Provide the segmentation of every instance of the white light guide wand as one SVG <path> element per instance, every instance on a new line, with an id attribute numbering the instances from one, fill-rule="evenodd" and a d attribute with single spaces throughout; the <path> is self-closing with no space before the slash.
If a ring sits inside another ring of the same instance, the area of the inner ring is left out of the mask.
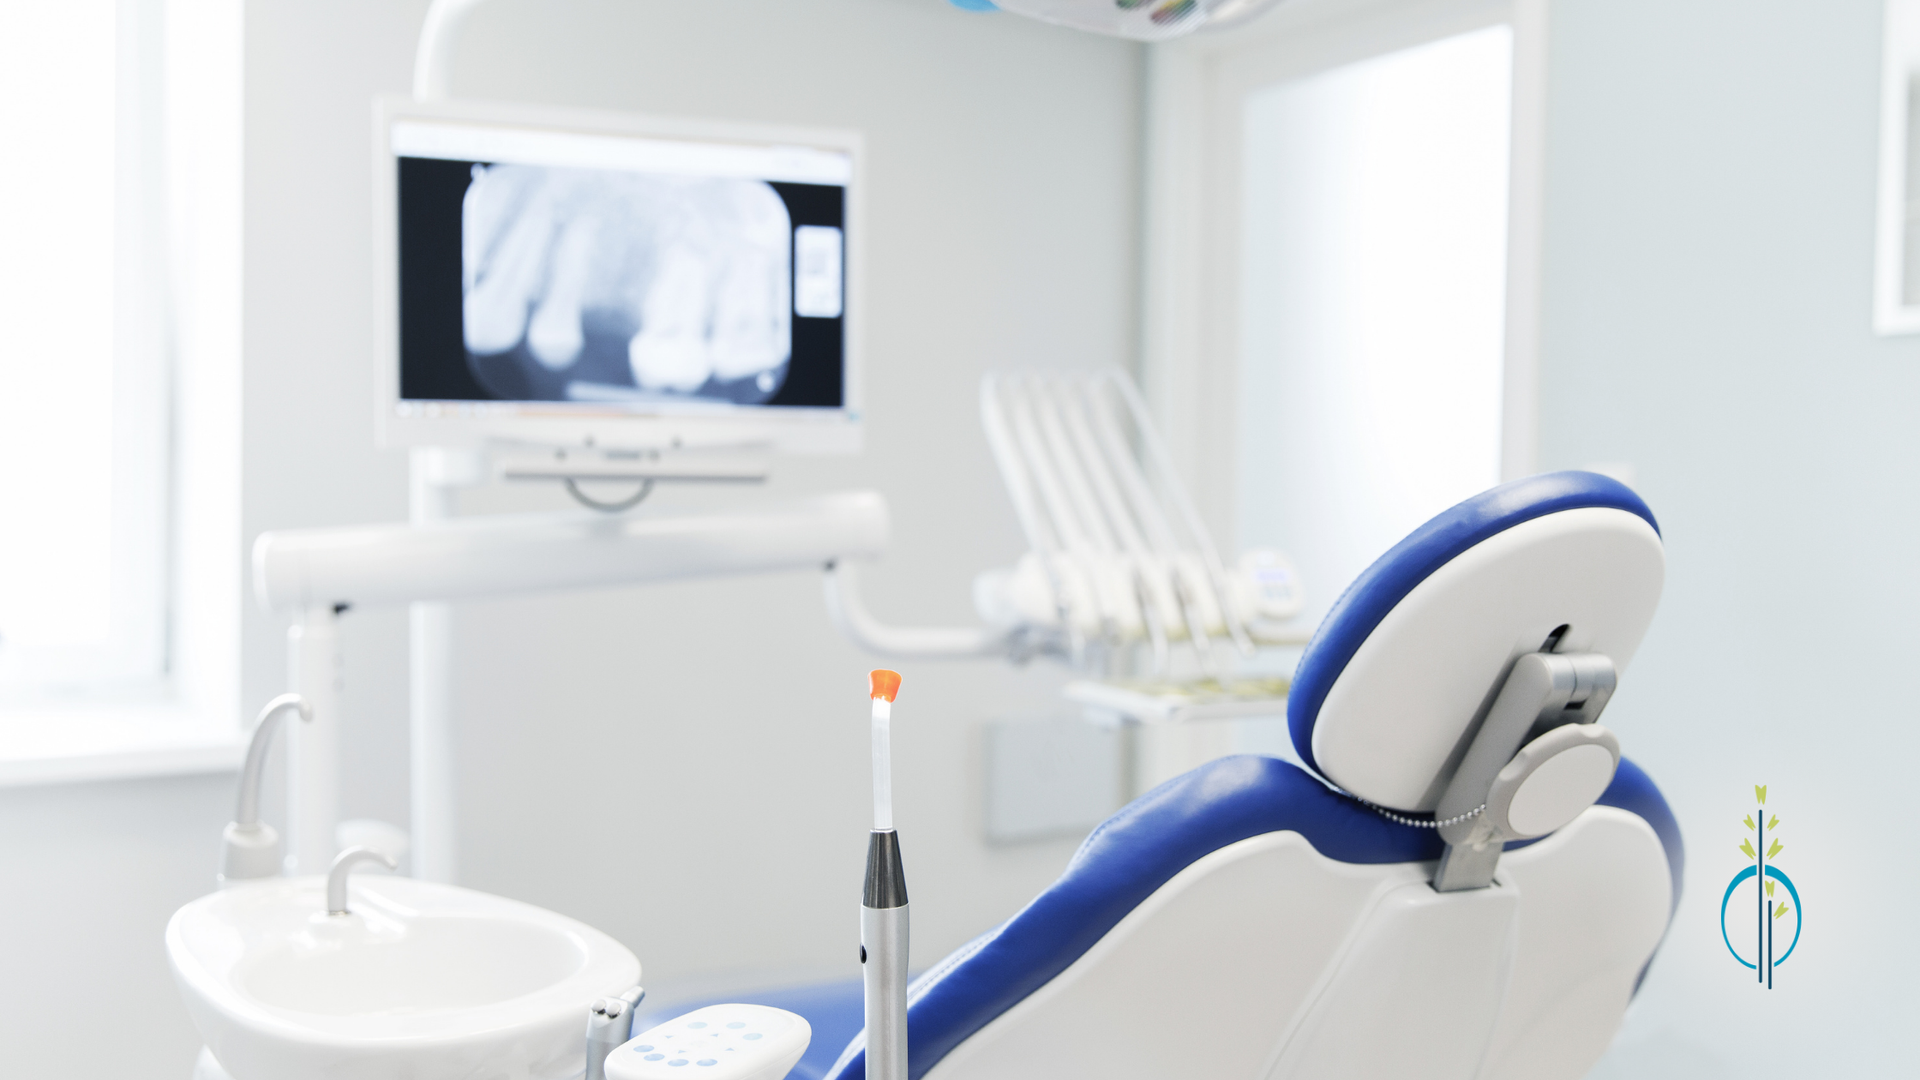
<path id="1" fill-rule="evenodd" d="M 894 672 L 882 669 L 870 673 L 871 695 L 871 742 L 873 781 L 874 832 L 893 831 L 892 793 L 890 751 L 890 718 L 892 702 L 898 691 L 900 676 Z"/>
<path id="2" fill-rule="evenodd" d="M 874 815 L 874 825 L 870 835 L 861 914 L 861 959 L 863 967 L 866 1032 L 865 1073 L 868 1080 L 907 1080 L 907 975 L 909 944 L 908 902 L 897 834 L 893 827 L 890 749 L 890 713 L 902 679 L 898 673 L 882 669 L 870 673 Z"/>

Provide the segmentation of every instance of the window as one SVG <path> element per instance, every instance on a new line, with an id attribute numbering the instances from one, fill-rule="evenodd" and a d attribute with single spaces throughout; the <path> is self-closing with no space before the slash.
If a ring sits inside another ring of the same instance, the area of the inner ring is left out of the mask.
<path id="1" fill-rule="evenodd" d="M 1879 185 L 1875 287 L 1875 327 L 1881 335 L 1920 333 L 1920 0 L 1887 0 L 1883 44 Z"/>
<path id="2" fill-rule="evenodd" d="M 141 6 L 106 0 L 71 0 L 57 4 L 10 4 L 0 9 L 0 144 L 8 149 L 0 174 L 0 419 L 0 691 L 15 699 L 29 691 L 122 688 L 152 682 L 162 674 L 164 633 L 164 354 L 156 305 L 156 246 L 149 237 L 156 219 L 153 72 L 142 63 L 157 32 Z"/>
<path id="3" fill-rule="evenodd" d="M 0 316 L 0 631 L 0 786 L 233 768 L 242 749 L 238 691 L 241 592 L 240 445 L 241 0 L 67 0 L 61 4 L 0 4 Z"/>

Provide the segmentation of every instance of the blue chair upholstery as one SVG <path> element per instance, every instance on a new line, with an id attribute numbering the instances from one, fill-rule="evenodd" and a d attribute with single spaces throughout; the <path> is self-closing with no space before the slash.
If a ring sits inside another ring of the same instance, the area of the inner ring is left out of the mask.
<path id="1" fill-rule="evenodd" d="M 1433 860 L 1441 848 L 1434 831 L 1396 824 L 1287 761 L 1255 754 L 1221 758 L 1165 783 L 1124 807 L 1089 835 L 1059 880 L 1005 923 L 962 947 L 916 981 L 909 1013 L 910 1075 L 917 1079 L 972 1034 L 1070 966 L 1138 904 L 1182 870 L 1212 852 L 1249 837 L 1280 831 L 1300 832 L 1322 855 L 1344 862 L 1370 864 Z M 1677 901 L 1684 857 L 1674 816 L 1649 776 L 1625 760 L 1600 803 L 1626 810 L 1648 821 L 1666 846 Z M 844 1080 L 864 1077 L 864 1059 L 857 1053 L 831 1077 Z M 1513 850 L 1537 842 L 1532 840 L 1507 845 Z"/>
<path id="2" fill-rule="evenodd" d="M 1330 688 L 1360 647 L 1392 609 L 1433 572 L 1468 549 L 1505 530 L 1546 515 L 1567 510 L 1600 507 L 1624 510 L 1643 519 L 1658 532 L 1658 523 L 1642 499 L 1628 487 L 1608 477 L 1584 471 L 1563 471 L 1525 478 L 1492 488 L 1463 502 L 1428 521 L 1378 559 L 1342 593 L 1309 644 L 1296 670 L 1288 701 L 1289 728 L 1296 751 L 1309 767 L 1317 769 L 1312 742 L 1313 728 Z"/>

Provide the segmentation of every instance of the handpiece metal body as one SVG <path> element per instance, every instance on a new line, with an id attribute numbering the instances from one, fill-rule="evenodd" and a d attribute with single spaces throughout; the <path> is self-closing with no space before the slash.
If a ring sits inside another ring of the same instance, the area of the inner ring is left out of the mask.
<path id="1" fill-rule="evenodd" d="M 910 914 L 897 833 L 890 830 L 874 830 L 870 835 L 861 918 L 861 933 L 866 1031 L 866 1074 L 869 1080 L 907 1080 L 907 1023 L 906 1009 L 910 931 Z"/>

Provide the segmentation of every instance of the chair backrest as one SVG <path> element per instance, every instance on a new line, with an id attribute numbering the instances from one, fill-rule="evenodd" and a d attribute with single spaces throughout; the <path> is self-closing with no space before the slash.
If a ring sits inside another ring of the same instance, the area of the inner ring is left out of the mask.
<path id="1" fill-rule="evenodd" d="M 1668 805 L 1642 770 L 1623 759 L 1598 802 L 1546 837 L 1506 844 L 1492 886 L 1440 893 L 1430 884 L 1443 842 L 1421 813 L 1431 810 L 1517 656 L 1543 648 L 1603 653 L 1623 670 L 1651 618 L 1662 566 L 1653 516 L 1629 489 L 1593 474 L 1563 472 L 1498 487 L 1433 520 L 1376 563 L 1337 604 L 1303 658 L 1289 706 L 1295 745 L 1320 776 L 1275 758 L 1246 755 L 1217 760 L 1145 794 L 1094 831 L 1057 882 L 1010 920 L 957 951 L 914 982 L 909 1005 L 910 1074 L 916 1078 L 1402 1077 L 1575 1078 L 1587 1071 L 1609 1042 L 1668 924 L 1679 890 L 1682 844 Z M 855 1039 L 829 1076 L 863 1077 L 862 1040 Z"/>

